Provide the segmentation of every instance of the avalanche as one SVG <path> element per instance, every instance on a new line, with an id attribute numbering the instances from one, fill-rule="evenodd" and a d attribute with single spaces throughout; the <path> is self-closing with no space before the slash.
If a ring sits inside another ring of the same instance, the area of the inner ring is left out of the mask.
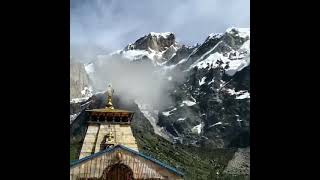
<path id="1" fill-rule="evenodd" d="M 158 111 L 153 109 L 153 107 L 138 100 L 135 100 L 135 102 L 138 106 L 140 110 L 143 114 L 149 121 L 151 125 L 152 125 L 155 133 L 163 137 L 168 140 L 170 140 L 170 139 L 166 132 L 163 128 L 158 126 L 157 124 L 158 120 Z"/>

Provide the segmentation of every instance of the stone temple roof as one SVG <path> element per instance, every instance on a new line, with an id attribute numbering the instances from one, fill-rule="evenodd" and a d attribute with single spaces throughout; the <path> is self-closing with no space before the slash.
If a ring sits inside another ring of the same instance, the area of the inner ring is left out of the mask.
<path id="1" fill-rule="evenodd" d="M 102 155 L 108 153 L 110 153 L 117 149 L 121 149 L 127 151 L 128 151 L 145 159 L 153 162 L 168 170 L 181 177 L 182 177 L 185 175 L 181 172 L 180 172 L 174 168 L 163 163 L 155 159 L 145 155 L 141 153 L 131 149 L 119 144 L 115 146 L 91 155 L 83 158 L 76 161 L 71 162 L 70 167 L 71 168 L 77 165 L 81 164 L 94 158 Z"/>
<path id="2" fill-rule="evenodd" d="M 134 112 L 130 111 L 118 109 L 102 108 L 104 109 L 95 109 L 87 110 L 85 111 L 92 112 L 103 112 L 118 113 L 124 112 L 128 113 L 132 113 Z"/>

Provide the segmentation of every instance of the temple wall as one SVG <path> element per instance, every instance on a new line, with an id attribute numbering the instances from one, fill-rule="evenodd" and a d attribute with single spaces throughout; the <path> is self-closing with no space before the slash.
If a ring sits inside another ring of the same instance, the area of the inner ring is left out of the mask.
<path id="1" fill-rule="evenodd" d="M 138 147 L 135 139 L 132 132 L 130 124 L 90 124 L 87 131 L 80 154 L 79 159 L 90 155 L 94 153 L 96 153 L 100 151 L 100 145 L 103 141 L 105 136 L 111 131 L 113 136 L 112 140 L 107 143 L 112 143 L 115 145 L 120 144 L 136 151 L 138 151 Z"/>
<path id="2" fill-rule="evenodd" d="M 89 125 L 84 140 L 80 154 L 79 159 L 80 159 L 87 156 L 91 155 L 94 149 L 96 142 L 96 137 L 99 131 L 99 125 L 97 124 L 91 124 L 93 125 Z"/>

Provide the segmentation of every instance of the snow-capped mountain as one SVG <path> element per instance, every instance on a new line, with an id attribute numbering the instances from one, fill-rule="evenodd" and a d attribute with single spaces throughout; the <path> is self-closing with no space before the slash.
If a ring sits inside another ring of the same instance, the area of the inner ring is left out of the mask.
<path id="1" fill-rule="evenodd" d="M 153 65 L 157 66 L 161 66 L 174 56 L 178 49 L 182 48 L 175 40 L 175 36 L 172 32 L 158 33 L 152 32 L 140 38 L 133 43 L 128 44 L 124 49 L 116 51 L 106 55 L 100 55 L 97 57 L 97 61 L 87 64 L 86 67 L 88 74 L 92 74 L 95 70 L 97 68 L 103 64 L 109 59 L 121 57 L 130 61 L 149 60 Z"/>
<path id="2" fill-rule="evenodd" d="M 175 36 L 173 33 L 169 32 L 161 33 L 156 33 L 152 32 L 144 36 L 133 43 L 126 46 L 123 50 L 113 53 L 113 55 L 120 55 L 126 58 L 131 60 L 135 60 L 140 59 L 144 57 L 150 59 L 153 63 L 155 65 L 161 65 L 172 57 L 179 47 L 179 46 L 175 40 Z"/>
<path id="3" fill-rule="evenodd" d="M 121 58 L 129 63 L 146 62 L 148 63 L 167 80 L 173 88 L 169 88 L 166 93 L 169 94 L 172 103 L 166 107 L 158 109 L 150 109 L 150 105 L 144 103 L 139 100 L 136 100 L 140 110 L 151 123 L 156 133 L 168 139 L 186 144 L 192 144 L 198 146 L 207 145 L 217 147 L 244 147 L 249 145 L 250 99 L 250 28 L 229 28 L 223 33 L 212 33 L 205 39 L 203 43 L 192 46 L 187 46 L 176 42 L 174 33 L 150 33 L 140 38 L 133 43 L 127 45 L 124 49 L 105 55 L 98 56 L 96 61 L 85 65 L 85 69 L 89 76 L 92 82 L 96 81 L 99 75 L 99 71 L 103 71 L 102 67 L 110 62 L 110 59 Z"/>
<path id="4" fill-rule="evenodd" d="M 170 61 L 174 61 L 177 63 L 170 63 L 172 64 L 176 64 L 180 69 L 188 71 L 196 67 L 199 69 L 209 68 L 215 68 L 221 63 L 227 74 L 231 76 L 235 74 L 235 72 L 239 71 L 250 64 L 250 32 L 248 28 L 228 28 L 225 33 L 220 33 L 210 34 L 204 42 L 200 46 L 192 48 L 192 52 L 186 53 L 183 58 L 173 58 L 169 60 L 168 65 Z M 176 59 L 180 59 L 179 63 Z"/>
<path id="5" fill-rule="evenodd" d="M 176 87 L 170 94 L 173 100 L 174 105 L 159 113 L 159 125 L 166 128 L 170 133 L 185 143 L 197 145 L 208 145 L 216 147 L 226 147 L 249 146 L 250 98 L 250 29 L 230 28 L 225 33 L 211 34 L 208 37 L 200 46 L 194 47 L 191 53 L 180 60 L 174 59 L 176 63 L 171 63 L 171 67 L 166 75 L 172 77 L 170 81 L 175 81 Z M 176 71 L 184 73 L 185 77 L 185 81 L 175 80 Z"/>

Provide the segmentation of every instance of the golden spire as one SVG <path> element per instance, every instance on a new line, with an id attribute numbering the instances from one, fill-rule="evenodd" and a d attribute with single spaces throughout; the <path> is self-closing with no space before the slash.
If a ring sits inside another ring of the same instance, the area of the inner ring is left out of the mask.
<path id="1" fill-rule="evenodd" d="M 107 134 L 108 142 L 112 141 L 112 140 L 114 137 L 111 131 Z"/>
<path id="2" fill-rule="evenodd" d="M 112 102 L 112 96 L 114 92 L 114 90 L 111 85 L 112 84 L 109 84 L 107 90 L 107 103 L 106 108 L 113 109 L 114 109 Z"/>

